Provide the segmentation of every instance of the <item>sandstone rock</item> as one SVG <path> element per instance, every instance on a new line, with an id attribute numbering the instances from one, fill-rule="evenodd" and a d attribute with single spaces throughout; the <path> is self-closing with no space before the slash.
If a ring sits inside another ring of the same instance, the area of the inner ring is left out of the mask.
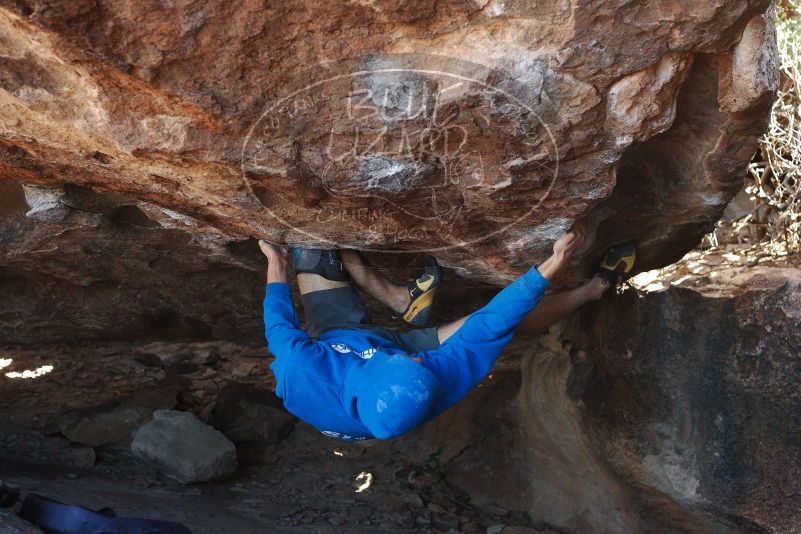
<path id="1" fill-rule="evenodd" d="M 248 385 L 237 383 L 230 383 L 223 387 L 218 396 L 213 414 L 213 425 L 233 442 L 238 443 L 259 441 L 274 443 L 289 432 L 296 418 L 284 410 L 281 400 L 273 392 L 267 391 Z"/>
<path id="2" fill-rule="evenodd" d="M 70 204 L 68 216 L 61 223 L 32 221 L 23 215 L 28 208 L 22 185 L 0 179 L 0 278 L 0 294 L 4 304 L 0 309 L 0 338 L 9 343 L 32 344 L 67 339 L 129 339 L 143 341 L 208 338 L 258 340 L 263 326 L 259 314 L 262 286 L 261 260 L 255 242 L 233 243 L 202 240 L 201 236 L 175 230 L 163 230 L 136 207 L 134 201 L 93 193 L 87 188 L 68 187 L 64 200 Z"/>
<path id="3" fill-rule="evenodd" d="M 96 453 L 92 447 L 79 447 L 71 449 L 71 459 L 70 464 L 74 466 L 74 467 L 87 468 L 94 466 L 96 459 Z"/>
<path id="4" fill-rule="evenodd" d="M 312 19 L 305 10 L 243 5 L 224 10 L 212 0 L 176 5 L 76 2 L 67 8 L 36 0 L 2 3 L 0 15 L 3 90 L 0 100 L 0 176 L 51 188 L 55 197 L 71 186 L 127 196 L 136 219 L 166 230 L 179 230 L 208 243 L 231 243 L 253 236 L 297 244 L 329 241 L 364 249 L 436 252 L 443 261 L 473 276 L 499 283 L 544 257 L 554 239 L 577 220 L 591 222 L 590 244 L 577 261 L 571 280 L 595 261 L 603 249 L 622 239 L 637 239 L 644 251 L 641 269 L 664 264 L 681 255 L 707 231 L 742 184 L 742 172 L 763 129 L 776 79 L 776 47 L 767 0 L 720 3 L 692 0 L 666 7 L 657 0 L 634 5 L 611 2 L 442 2 L 429 5 L 391 2 L 315 5 Z M 307 40 L 297 39 L 301 20 Z"/>
<path id="5" fill-rule="evenodd" d="M 81 468 L 90 468 L 95 464 L 96 458 L 96 454 L 93 448 L 72 445 L 69 440 L 61 437 L 51 436 L 35 438 L 22 445 L 27 450 L 24 455 L 27 460 L 51 463 Z"/>
<path id="6" fill-rule="evenodd" d="M 519 510 L 561 532 L 718 532 L 791 531 L 799 520 L 794 494 L 801 472 L 798 383 L 801 304 L 801 270 L 760 267 L 752 269 L 717 269 L 712 275 L 683 281 L 681 285 L 641 295 L 633 291 L 605 298 L 585 310 L 563 333 L 556 330 L 537 340 L 518 340 L 487 381 L 453 409 L 394 444 L 406 453 L 417 454 L 420 462 L 440 450 L 445 478 L 469 494 L 476 505 L 496 504 L 513 511 Z M 584 351 L 562 349 L 561 337 Z M 589 373 L 579 353 L 591 363 Z"/>
<path id="7" fill-rule="evenodd" d="M 142 460 L 152 463 L 168 475 L 183 483 L 206 481 L 226 477 L 237 470 L 236 450 L 233 444 L 219 432 L 201 422 L 191 413 L 166 410 L 155 411 L 153 420 L 143 426 L 136 432 L 131 447 L 133 454 Z"/>
<path id="8" fill-rule="evenodd" d="M 209 367 L 214 367 L 221 359 L 213 344 L 204 345 L 200 344 L 193 345 L 156 342 L 138 348 L 136 357 L 151 366 L 159 366 L 170 372 L 184 375 L 204 372 Z"/>
<path id="9" fill-rule="evenodd" d="M 24 194 L 26 203 L 31 208 L 24 214 L 27 218 L 42 222 L 60 222 L 64 220 L 69 213 L 69 207 L 62 202 L 62 193 L 59 191 L 39 186 L 29 185 L 24 187 Z"/>
<path id="10" fill-rule="evenodd" d="M 293 33 L 303 10 L 245 6 L 224 10 L 211 0 L 165 7 L 77 1 L 68 8 L 37 0 L 0 3 L 0 257 L 0 338 L 16 343 L 102 338 L 260 340 L 261 259 L 252 236 L 293 244 L 330 241 L 367 250 L 431 251 L 458 275 L 499 284 L 545 258 L 553 241 L 577 221 L 588 223 L 588 244 L 561 282 L 571 284 L 588 272 L 609 245 L 634 238 L 640 247 L 639 269 L 671 263 L 698 242 L 735 194 L 764 127 L 776 78 L 773 18 L 766 0 L 752 0 L 718 5 L 692 0 L 666 8 L 657 0 L 635 5 L 610 2 L 439 2 L 436 9 L 414 4 L 315 5 L 312 22 L 303 22 L 310 40 L 300 42 Z M 352 84 L 330 79 L 332 74 L 363 73 L 349 81 L 375 95 L 351 94 Z M 297 89 L 304 97 L 273 109 L 271 105 Z M 438 115 L 407 113 L 411 101 L 413 110 L 438 109 Z M 438 82 L 444 97 L 432 100 Z M 386 129 L 386 143 L 372 142 Z M 391 154 L 397 144 L 414 148 Z M 456 76 L 465 83 L 442 85 Z"/>
<path id="11" fill-rule="evenodd" d="M 763 132 L 777 77 L 772 5 L 768 0 L 644 2 L 489 1 L 276 3 L 165 2 L 0 0 L 0 340 L 21 344 L 104 338 L 156 341 L 217 338 L 262 344 L 260 305 L 263 264 L 252 237 L 290 244 L 334 243 L 372 251 L 432 252 L 453 272 L 471 280 L 453 284 L 453 302 L 463 309 L 478 280 L 499 284 L 546 257 L 553 241 L 578 221 L 587 224 L 588 244 L 559 283 L 570 285 L 589 272 L 607 246 L 634 239 L 639 248 L 638 270 L 670 264 L 699 242 L 741 187 L 743 170 Z M 557 342 L 534 347 L 505 366 L 467 401 L 397 445 L 424 461 L 439 450 L 444 474 L 482 504 L 497 504 L 568 531 L 661 531 L 790 530 L 798 522 L 789 481 L 798 481 L 796 404 L 795 330 L 778 324 L 797 324 L 797 304 L 781 284 L 739 279 L 747 291 L 676 288 L 634 302 L 631 296 L 605 301 L 567 334 L 587 355 L 581 365 Z M 181 464 L 187 455 L 162 425 L 207 434 L 201 423 L 184 414 L 145 425 L 167 441 L 146 450 L 185 479 L 230 470 L 232 446 L 216 434 L 212 468 Z M 320 439 L 302 426 L 291 440 Z M 775 308 L 771 290 L 789 313 Z M 412 265 L 392 256 L 395 268 Z"/>
<path id="12" fill-rule="evenodd" d="M 137 354 L 156 356 L 161 362 L 163 366 L 168 367 L 174 366 L 178 364 L 188 363 L 200 366 L 213 366 L 221 359 L 213 344 L 198 344 L 192 345 L 157 342 L 145 345 L 137 349 Z"/>
<path id="13" fill-rule="evenodd" d="M 130 439 L 133 432 L 150 419 L 155 410 L 173 408 L 176 403 L 177 388 L 169 384 L 162 385 L 140 391 L 118 400 L 112 401 L 102 406 L 95 407 L 85 410 L 81 414 L 70 416 L 65 420 L 62 430 L 65 436 L 71 441 L 95 447 L 116 443 Z"/>
<path id="14" fill-rule="evenodd" d="M 134 408 L 119 407 L 111 411 L 88 415 L 64 430 L 65 437 L 74 442 L 86 444 L 95 447 L 115 443 L 130 438 L 133 431 L 140 427 L 142 423 L 148 419 L 150 415 Z"/>
<path id="15" fill-rule="evenodd" d="M 643 495 L 658 502 L 666 496 L 688 510 L 703 509 L 723 525 L 731 520 L 745 529 L 791 531 L 801 519 L 793 494 L 801 475 L 801 442 L 799 435 L 801 404 L 797 386 L 801 373 L 799 364 L 801 335 L 801 272 L 797 269 L 758 267 L 747 270 L 734 268 L 717 270 L 709 279 L 691 279 L 661 292 L 649 293 L 640 298 L 631 293 L 603 302 L 598 308 L 585 314 L 584 325 L 599 341 L 596 350 L 588 352 L 596 367 L 595 379 L 583 394 L 589 420 L 604 454 L 619 477 L 641 484 Z"/>

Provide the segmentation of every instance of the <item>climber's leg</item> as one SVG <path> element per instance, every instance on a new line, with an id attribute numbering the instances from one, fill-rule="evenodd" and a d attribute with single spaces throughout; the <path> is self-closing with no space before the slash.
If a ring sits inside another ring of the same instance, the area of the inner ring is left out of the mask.
<path id="1" fill-rule="evenodd" d="M 596 276 L 576 288 L 544 297 L 537 307 L 522 320 L 517 329 L 517 334 L 528 335 L 537 335 L 546 331 L 552 325 L 568 316 L 585 304 L 600 299 L 604 292 L 612 287 L 606 280 Z"/>
<path id="2" fill-rule="evenodd" d="M 433 257 L 428 258 L 422 275 L 405 286 L 394 284 L 366 262 L 359 252 L 351 250 L 342 250 L 341 253 L 345 267 L 356 285 L 361 289 L 387 306 L 394 312 L 396 318 L 401 318 L 406 322 L 415 326 L 421 326 L 426 323 L 433 303 L 434 296 L 442 278 L 442 270 Z"/>
<path id="3" fill-rule="evenodd" d="M 369 264 L 358 251 L 344 249 L 340 251 L 344 266 L 356 286 L 395 312 L 401 312 L 409 305 L 410 297 L 404 286 L 394 284 Z"/>
<path id="4" fill-rule="evenodd" d="M 577 288 L 556 294 L 545 296 L 533 311 L 528 314 L 521 322 L 517 328 L 516 333 L 526 335 L 534 335 L 544 332 L 552 325 L 570 314 L 586 303 L 600 298 L 604 291 L 612 287 L 599 277 L 594 277 Z M 463 325 L 467 316 L 453 322 L 440 326 L 438 330 L 438 335 L 440 342 L 444 342 Z"/>
<path id="5" fill-rule="evenodd" d="M 352 328 L 372 324 L 368 310 L 356 292 L 337 250 L 301 249 L 292 249 L 293 263 L 297 276 L 305 318 L 307 332 L 312 337 L 316 337 L 328 330 Z"/>
<path id="6" fill-rule="evenodd" d="M 301 295 L 317 291 L 336 288 L 342 288 L 351 286 L 351 282 L 332 281 L 324 278 L 320 275 L 311 273 L 298 273 L 297 276 L 298 284 Z"/>
<path id="7" fill-rule="evenodd" d="M 317 291 L 338 288 L 344 288 L 350 286 L 350 280 L 337 250 L 312 249 L 294 248 L 292 252 L 293 265 L 295 270 L 301 295 Z"/>

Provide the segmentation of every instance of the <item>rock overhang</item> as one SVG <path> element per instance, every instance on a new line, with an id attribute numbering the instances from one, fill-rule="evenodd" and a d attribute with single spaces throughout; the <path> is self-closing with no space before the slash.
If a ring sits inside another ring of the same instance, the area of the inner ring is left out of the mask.
<path id="1" fill-rule="evenodd" d="M 430 252 L 461 275 L 500 285 L 547 256 L 553 241 L 577 222 L 587 226 L 588 242 L 560 283 L 570 285 L 587 274 L 606 248 L 625 239 L 638 242 L 643 260 L 637 268 L 650 269 L 676 260 L 708 231 L 741 186 L 745 168 L 765 127 L 777 75 L 773 16 L 769 3 L 646 2 L 633 7 L 609 2 L 514 2 L 475 4 L 456 2 L 316 6 L 313 18 L 305 8 L 237 6 L 228 10 L 211 1 L 161 8 L 149 4 L 101 7 L 82 1 L 69 8 L 27 0 L 1 7 L 0 178 L 18 180 L 58 200 L 70 186 L 118 197 L 166 229 L 178 229 L 211 247 L 255 237 L 291 244 L 334 244 L 375 251 Z"/>

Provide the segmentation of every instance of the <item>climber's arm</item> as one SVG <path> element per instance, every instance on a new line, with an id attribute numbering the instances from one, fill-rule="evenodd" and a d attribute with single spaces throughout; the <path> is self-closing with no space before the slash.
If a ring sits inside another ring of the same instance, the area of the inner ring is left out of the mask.
<path id="1" fill-rule="evenodd" d="M 259 239 L 259 246 L 262 252 L 265 256 L 267 260 L 267 269 L 266 276 L 268 284 L 273 283 L 288 283 L 287 272 L 287 265 L 286 250 L 282 247 L 277 246 Z"/>
<path id="2" fill-rule="evenodd" d="M 287 280 L 287 260 L 280 248 L 260 240 L 259 244 L 268 261 L 266 291 L 263 306 L 264 313 L 265 335 L 271 353 L 275 356 L 276 360 L 289 358 L 292 354 L 301 351 L 315 350 L 315 343 L 306 332 L 300 329 L 300 325 Z"/>
<path id="3" fill-rule="evenodd" d="M 582 242 L 583 228 L 577 227 L 574 231 L 562 237 L 554 244 L 553 253 L 538 269 L 534 267 L 495 296 L 491 302 L 473 314 L 454 324 L 457 328 L 454 333 L 446 334 L 439 348 L 414 355 L 421 359 L 421 363 L 436 375 L 444 386 L 432 409 L 432 416 L 438 414 L 459 401 L 476 385 L 485 378 L 502 351 L 511 339 L 518 323 L 532 311 L 541 299 L 550 282 L 569 262 L 573 253 Z"/>
<path id="4" fill-rule="evenodd" d="M 299 321 L 291 296 L 289 285 L 283 282 L 267 283 L 265 297 L 263 305 L 264 313 L 265 335 L 271 352 L 276 358 L 288 356 L 294 351 L 297 344 L 305 341 L 312 342 L 310 336 L 300 328 Z"/>
<path id="5" fill-rule="evenodd" d="M 414 354 L 422 360 L 422 364 L 436 375 L 442 384 L 442 392 L 432 408 L 432 415 L 438 414 L 459 401 L 474 387 L 484 379 L 503 350 L 512 338 L 516 326 L 540 301 L 549 283 L 536 268 L 531 268 L 528 272 L 500 292 L 485 306 L 469 316 L 461 327 L 435 350 Z"/>

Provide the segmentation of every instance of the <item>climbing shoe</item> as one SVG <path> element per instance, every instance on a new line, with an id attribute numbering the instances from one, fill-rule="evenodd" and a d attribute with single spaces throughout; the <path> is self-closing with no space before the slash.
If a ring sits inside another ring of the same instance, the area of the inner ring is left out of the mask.
<path id="1" fill-rule="evenodd" d="M 634 266 L 636 258 L 636 250 L 633 242 L 623 243 L 608 250 L 595 275 L 600 277 L 613 286 L 621 282 L 632 270 Z"/>
<path id="2" fill-rule="evenodd" d="M 345 268 L 338 251 L 334 249 L 314 249 L 292 248 L 293 265 L 296 273 L 311 273 L 319 275 L 328 280 L 333 281 L 350 281 L 350 277 Z"/>
<path id="3" fill-rule="evenodd" d="M 427 323 L 433 303 L 436 291 L 442 279 L 443 271 L 434 257 L 429 257 L 426 261 L 423 274 L 419 278 L 409 283 L 407 287 L 410 297 L 410 304 L 404 312 L 392 316 L 396 319 L 402 319 L 407 323 L 417 327 L 423 326 Z"/>

